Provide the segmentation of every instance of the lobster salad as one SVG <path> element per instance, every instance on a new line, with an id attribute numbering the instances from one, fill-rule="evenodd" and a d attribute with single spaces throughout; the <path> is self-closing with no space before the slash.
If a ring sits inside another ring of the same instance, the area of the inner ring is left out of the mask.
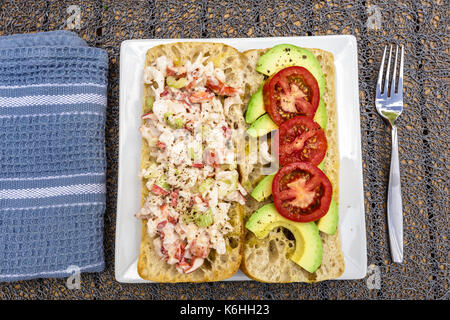
<path id="1" fill-rule="evenodd" d="M 214 67 L 212 62 L 206 63 L 206 58 L 200 55 L 193 61 L 188 61 L 183 64 L 166 56 L 161 56 L 144 69 L 144 83 L 149 85 L 153 93 L 145 98 L 147 112 L 142 115 L 143 122 L 139 130 L 149 147 L 150 165 L 142 169 L 141 174 L 149 191 L 144 204 L 136 216 L 147 221 L 147 233 L 153 238 L 153 245 L 159 256 L 170 265 L 176 265 L 177 270 L 182 273 L 190 273 L 202 266 L 212 249 L 223 255 L 226 251 L 226 235 L 234 230 L 227 213 L 234 204 L 245 204 L 246 191 L 240 183 L 235 157 L 235 147 L 233 140 L 232 127 L 227 117 L 232 106 L 241 103 L 242 89 L 225 85 L 226 78 L 223 71 Z"/>

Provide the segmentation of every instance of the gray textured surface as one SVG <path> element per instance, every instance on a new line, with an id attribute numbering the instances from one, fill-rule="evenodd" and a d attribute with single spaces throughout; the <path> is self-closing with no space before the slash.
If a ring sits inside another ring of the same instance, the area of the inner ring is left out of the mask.
<path id="1" fill-rule="evenodd" d="M 448 174 L 448 109 L 449 53 L 447 28 L 449 24 L 448 1 L 264 1 L 122 1 L 70 1 L 0 1 L 0 34 L 7 34 L 64 29 L 69 15 L 66 10 L 71 5 L 79 5 L 81 12 L 81 27 L 78 33 L 91 45 L 107 49 L 110 60 L 107 121 L 108 193 L 104 235 L 106 270 L 99 274 L 82 274 L 81 290 L 70 290 L 65 287 L 65 279 L 46 279 L 0 284 L 0 299 L 159 299 L 193 298 L 198 299 L 426 299 L 449 299 L 448 202 L 449 179 Z M 354 281 L 330 281 L 314 284 L 263 284 L 254 282 L 190 284 L 169 285 L 165 284 L 125 285 L 114 281 L 114 242 L 117 187 L 119 53 L 121 40 L 137 38 L 182 38 L 287 36 L 322 35 L 326 34 L 354 34 L 358 40 L 362 144 L 367 234 L 368 264 L 378 266 L 381 273 L 381 289 L 368 289 L 365 279 Z M 399 138 L 404 208 L 405 242 L 405 262 L 401 265 L 391 264 L 386 221 L 386 189 L 388 178 L 390 151 L 390 134 L 374 107 L 374 89 L 383 45 L 390 43 L 404 43 L 406 56 L 405 71 L 405 110 L 399 122 Z M 381 13 L 381 25 L 369 23 Z"/>

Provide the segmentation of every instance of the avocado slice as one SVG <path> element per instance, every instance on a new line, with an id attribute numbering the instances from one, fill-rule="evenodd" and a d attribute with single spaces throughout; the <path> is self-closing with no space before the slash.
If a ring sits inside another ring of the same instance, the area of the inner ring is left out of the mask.
<path id="1" fill-rule="evenodd" d="M 322 99 L 323 98 L 321 98 L 313 120 L 319 124 L 321 128 L 325 130 L 327 125 L 327 114 L 326 107 Z"/>
<path id="2" fill-rule="evenodd" d="M 320 99 L 319 105 L 315 115 L 314 117 L 314 121 L 315 121 L 319 124 L 321 128 L 325 130 L 327 125 L 327 116 L 326 107 L 322 99 Z M 322 160 L 322 161 L 317 167 L 321 170 L 323 171 L 324 169 L 324 160 Z"/>
<path id="3" fill-rule="evenodd" d="M 250 125 L 249 129 L 247 131 L 248 134 L 253 137 L 258 137 L 266 134 L 274 130 L 277 130 L 278 128 L 277 124 L 272 120 L 270 116 L 266 113 L 260 117 Z"/>
<path id="4" fill-rule="evenodd" d="M 320 231 L 330 235 L 334 235 L 335 234 L 337 230 L 339 217 L 338 216 L 338 207 L 337 203 L 333 200 L 331 200 L 330 206 L 328 211 L 326 215 L 319 219 L 317 223 L 317 226 L 319 230 Z"/>
<path id="5" fill-rule="evenodd" d="M 273 203 L 265 205 L 253 213 L 249 220 L 246 222 L 246 228 L 254 233 L 257 238 L 262 239 L 266 237 L 273 228 L 282 227 L 289 229 L 294 236 L 296 241 L 296 245 L 294 253 L 289 258 L 304 269 L 311 273 L 316 271 L 319 267 L 322 261 L 322 243 L 318 228 L 314 222 L 302 223 L 289 220 L 280 215 L 277 211 Z"/>
<path id="6" fill-rule="evenodd" d="M 245 119 L 248 124 L 252 123 L 265 113 L 266 113 L 263 100 L 263 83 L 258 89 L 252 96 L 249 101 L 246 113 L 246 117 Z"/>
<path id="7" fill-rule="evenodd" d="M 324 160 L 322 160 L 322 162 L 317 166 L 322 172 L 324 169 Z"/>
<path id="8" fill-rule="evenodd" d="M 281 44 L 273 47 L 260 57 L 257 63 L 256 70 L 261 73 L 270 76 L 280 70 L 290 66 L 300 66 L 306 68 L 317 80 L 321 96 L 324 92 L 325 88 L 325 79 L 319 62 L 313 53 L 307 49 L 298 47 L 290 44 Z"/>
<path id="9" fill-rule="evenodd" d="M 252 197 L 259 202 L 260 202 L 268 198 L 269 198 L 272 193 L 272 184 L 274 177 L 276 173 L 274 173 L 263 178 L 252 191 L 251 194 Z"/>

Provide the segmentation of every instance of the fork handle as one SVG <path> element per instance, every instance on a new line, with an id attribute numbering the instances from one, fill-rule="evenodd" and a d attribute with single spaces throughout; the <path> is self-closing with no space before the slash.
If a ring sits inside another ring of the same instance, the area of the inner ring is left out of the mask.
<path id="1" fill-rule="evenodd" d="M 392 127 L 392 147 L 389 182 L 388 189 L 387 213 L 388 219 L 388 225 L 390 242 L 390 246 L 393 262 L 398 263 L 402 263 L 403 259 L 403 220 L 402 203 L 401 190 L 400 175 L 398 149 L 397 132 L 397 128 L 394 124 Z"/>

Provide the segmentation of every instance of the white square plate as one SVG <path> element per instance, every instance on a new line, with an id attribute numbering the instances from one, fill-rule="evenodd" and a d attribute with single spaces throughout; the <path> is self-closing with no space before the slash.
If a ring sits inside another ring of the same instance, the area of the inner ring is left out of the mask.
<path id="1" fill-rule="evenodd" d="M 340 221 L 339 226 L 342 248 L 345 260 L 345 271 L 339 279 L 359 279 L 365 277 L 367 266 L 366 239 L 361 151 L 357 46 L 355 37 L 347 35 L 337 35 L 333 36 L 264 38 L 184 39 L 171 39 L 129 40 L 122 42 L 120 54 L 120 123 L 119 164 L 115 255 L 115 276 L 117 281 L 127 283 L 139 283 L 150 282 L 138 277 L 137 266 L 141 236 L 141 222 L 133 216 L 140 208 L 141 183 L 138 177 L 140 165 L 141 139 L 138 129 L 141 123 L 142 90 L 143 86 L 142 78 L 146 51 L 154 46 L 171 42 L 188 41 L 218 42 L 232 46 L 241 51 L 252 49 L 269 48 L 280 43 L 288 43 L 307 48 L 319 48 L 332 52 L 335 58 L 337 107 L 338 111 L 338 136 L 340 157 L 339 212 Z M 250 280 L 240 271 L 229 280 Z"/>

